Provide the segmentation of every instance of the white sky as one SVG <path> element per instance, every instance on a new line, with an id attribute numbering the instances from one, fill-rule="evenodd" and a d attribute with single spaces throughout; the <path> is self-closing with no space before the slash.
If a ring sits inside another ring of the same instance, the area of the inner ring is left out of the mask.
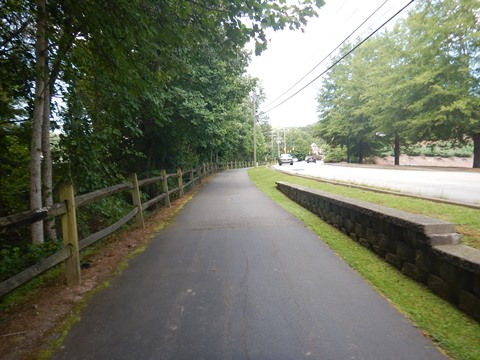
<path id="1" fill-rule="evenodd" d="M 259 56 L 254 56 L 248 70 L 249 75 L 260 79 L 268 99 L 260 107 L 259 111 L 267 111 L 296 92 L 315 78 L 329 66 L 331 62 L 327 60 L 323 62 L 295 87 L 277 101 L 275 100 L 317 65 L 384 3 L 380 10 L 367 21 L 349 40 L 353 41 L 357 37 L 365 38 L 395 13 L 407 4 L 410 0 L 326 0 L 326 5 L 317 11 L 320 17 L 310 20 L 304 32 L 284 30 L 276 32 L 270 31 L 268 49 Z M 267 113 L 271 125 L 275 127 L 297 127 L 312 124 L 318 121 L 316 112 L 317 108 L 316 96 L 321 85 L 321 77 L 291 99 L 278 107 Z"/>

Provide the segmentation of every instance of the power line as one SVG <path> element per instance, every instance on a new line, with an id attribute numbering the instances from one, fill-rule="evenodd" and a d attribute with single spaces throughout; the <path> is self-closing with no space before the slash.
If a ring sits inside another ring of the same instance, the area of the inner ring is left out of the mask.
<path id="1" fill-rule="evenodd" d="M 311 69 L 301 78 L 297 82 L 291 86 L 279 96 L 265 106 L 267 107 L 273 104 L 285 95 L 303 80 L 325 61 L 339 48 L 355 33 L 383 7 L 389 0 L 386 0 L 371 14 L 354 30 L 342 41 L 326 56 Z M 345 5 L 345 3 L 341 6 Z"/>
<path id="2" fill-rule="evenodd" d="M 343 4 L 337 9 L 336 14 L 338 14 L 348 1 L 349 0 L 344 0 Z"/>
<path id="3" fill-rule="evenodd" d="M 343 55 L 326 69 L 316 77 L 300 89 L 290 96 L 278 104 L 262 112 L 263 115 L 273 110 L 282 105 L 302 91 L 330 70 L 359 47 L 382 28 L 396 17 L 415 1 L 412 0 L 399 10 L 369 35 L 345 54 Z M 323 59 L 313 68 L 304 76 L 286 91 L 276 99 L 269 104 L 273 103 L 283 96 L 301 81 L 315 69 L 327 58 L 347 40 L 351 35 L 350 35 L 341 43 L 328 55 Z M 377 12 L 388 0 L 387 0 L 372 14 L 369 17 L 369 18 Z M 366 22 L 364 21 L 360 27 Z M 357 28 L 354 32 L 358 30 Z"/>
<path id="4" fill-rule="evenodd" d="M 336 10 L 334 15 L 331 17 L 335 17 L 340 13 L 341 15 L 341 10 L 343 9 L 347 2 L 351 1 L 349 0 L 345 0 L 341 6 Z M 349 16 L 349 17 L 344 20 L 343 21 L 343 25 L 347 25 L 348 27 L 348 23 L 350 19 L 358 10 L 358 8 L 356 8 Z M 317 48 L 313 54 L 309 57 L 308 61 L 303 64 L 305 65 L 311 60 L 315 58 L 319 50 L 320 51 L 322 47 L 322 46 L 318 48 Z"/>

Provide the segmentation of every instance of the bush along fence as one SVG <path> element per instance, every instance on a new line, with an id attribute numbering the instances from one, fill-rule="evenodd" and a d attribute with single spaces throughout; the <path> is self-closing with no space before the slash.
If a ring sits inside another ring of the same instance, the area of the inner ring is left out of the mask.
<path id="1" fill-rule="evenodd" d="M 0 218 L 0 230 L 9 227 L 18 227 L 27 225 L 50 218 L 60 216 L 63 239 L 63 249 L 48 257 L 8 279 L 0 283 L 0 298 L 56 265 L 65 262 L 65 271 L 68 286 L 75 286 L 80 284 L 81 280 L 80 257 L 80 251 L 90 245 L 114 232 L 134 218 L 136 226 L 144 227 L 143 211 L 159 203 L 169 207 L 171 198 L 183 196 L 184 191 L 203 181 L 206 176 L 220 170 L 238 168 L 250 166 L 250 163 L 233 161 L 226 163 L 214 163 L 204 164 L 185 172 L 180 169 L 175 173 L 169 174 L 164 170 L 160 170 L 160 176 L 146 179 L 138 180 L 136 174 L 131 174 L 129 182 L 113 186 L 75 197 L 73 185 L 65 185 L 60 190 L 60 202 L 48 207 Z M 77 210 L 86 205 L 94 203 L 106 197 L 126 191 L 130 191 L 133 207 L 127 214 L 113 224 L 80 240 L 78 239 L 77 222 Z M 160 185 L 162 190 L 160 194 L 143 203 L 141 201 L 141 188 L 155 184 Z M 175 183 L 174 188 L 170 187 Z"/>
<path id="2" fill-rule="evenodd" d="M 411 278 L 426 285 L 433 292 L 452 303 L 480 322 L 480 250 L 460 244 L 460 235 L 455 232 L 454 224 L 444 221 L 389 208 L 374 204 L 284 182 L 277 182 L 277 188 L 288 197 L 312 212 L 373 252 Z"/>

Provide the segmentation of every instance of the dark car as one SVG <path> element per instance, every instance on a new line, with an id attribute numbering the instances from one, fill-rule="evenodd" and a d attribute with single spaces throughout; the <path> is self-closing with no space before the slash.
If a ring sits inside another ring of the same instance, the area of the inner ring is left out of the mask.
<path id="1" fill-rule="evenodd" d="M 316 159 L 315 156 L 307 156 L 305 159 L 306 162 L 308 163 L 312 162 L 316 163 Z"/>

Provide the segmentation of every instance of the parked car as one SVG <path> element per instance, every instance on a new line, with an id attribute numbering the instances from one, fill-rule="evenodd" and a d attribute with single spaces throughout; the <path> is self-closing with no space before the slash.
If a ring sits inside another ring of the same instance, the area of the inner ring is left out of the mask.
<path id="1" fill-rule="evenodd" d="M 281 154 L 280 158 L 278 160 L 279 165 L 281 166 L 283 164 L 288 164 L 293 165 L 293 159 L 291 155 L 289 154 Z"/>
<path id="2" fill-rule="evenodd" d="M 312 162 L 316 163 L 316 159 L 315 156 L 311 155 L 309 157 L 308 155 L 305 159 L 306 162 L 308 163 Z"/>

